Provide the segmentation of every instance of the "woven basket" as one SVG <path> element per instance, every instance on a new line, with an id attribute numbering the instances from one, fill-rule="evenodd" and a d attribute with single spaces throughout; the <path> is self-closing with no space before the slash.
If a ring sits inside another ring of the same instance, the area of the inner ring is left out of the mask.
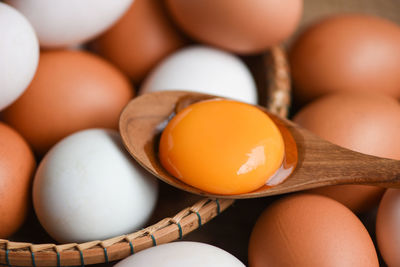
<path id="1" fill-rule="evenodd" d="M 165 218 L 157 223 L 139 231 L 129 234 L 115 237 L 105 240 L 97 240 L 79 244 L 75 243 L 67 244 L 37 244 L 22 242 L 16 242 L 0 239 L 0 264 L 16 266 L 80 266 L 92 264 L 105 263 L 121 259 L 141 250 L 160 244 L 177 240 L 206 223 L 230 206 L 235 201 L 228 199 L 201 199 L 194 204 L 182 210 L 174 216 Z M 262 66 L 256 69 L 255 73 L 257 82 L 266 89 L 259 92 L 261 98 L 269 97 L 264 102 L 271 111 L 281 116 L 286 116 L 290 100 L 289 95 L 290 86 L 287 62 L 282 48 L 274 47 L 262 57 L 255 57 L 249 60 Z"/>

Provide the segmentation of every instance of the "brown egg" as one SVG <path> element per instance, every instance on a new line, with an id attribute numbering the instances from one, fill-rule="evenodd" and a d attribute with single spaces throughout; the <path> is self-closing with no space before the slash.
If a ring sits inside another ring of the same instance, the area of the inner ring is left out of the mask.
<path id="1" fill-rule="evenodd" d="M 41 53 L 39 64 L 35 77 L 23 95 L 1 114 L 4 120 L 18 130 L 33 147 L 35 152 L 42 155 L 53 145 L 65 136 L 82 129 L 100 127 L 118 129 L 119 114 L 135 93 L 127 78 L 117 68 L 100 58 L 87 52 L 79 51 L 50 51 Z"/>
<path id="2" fill-rule="evenodd" d="M 24 221 L 31 202 L 31 185 L 36 163 L 32 152 L 29 146 L 19 133 L 5 124 L 0 122 L 0 238 L 6 239 L 16 231 L 21 226 Z"/>
<path id="3" fill-rule="evenodd" d="M 274 203 L 265 210 L 257 221 L 250 238 L 249 249 L 249 267 L 271 266 L 288 267 L 294 266 L 299 267 L 343 266 L 362 267 L 379 266 L 376 252 L 372 241 L 367 231 L 359 219 L 348 209 L 337 201 L 321 196 L 309 194 L 300 194 L 284 198 Z"/>
<path id="4" fill-rule="evenodd" d="M 384 260 L 388 266 L 400 266 L 400 256 L 399 252 L 400 240 L 400 233 L 399 229 L 400 221 L 400 189 L 391 188 L 386 191 L 381 200 L 376 217 L 376 229 L 375 229 L 377 244 L 381 255 Z"/>
<path id="5" fill-rule="evenodd" d="M 289 56 L 295 90 L 294 91 L 295 97 L 298 102 L 304 103 L 330 92 L 344 91 L 373 92 L 381 92 L 396 98 L 400 98 L 400 27 L 386 19 L 365 15 L 338 15 L 326 19 L 312 26 L 302 34 L 292 47 Z"/>
<path id="6" fill-rule="evenodd" d="M 303 0 L 297 0 L 276 1 L 272 0 L 217 0 L 166 0 L 166 4 L 175 20 L 181 27 L 184 31 L 194 38 L 202 42 L 216 46 L 234 52 L 242 54 L 248 54 L 261 52 L 266 50 L 272 46 L 280 43 L 292 34 L 296 28 L 302 14 Z"/>
<path id="7" fill-rule="evenodd" d="M 400 142 L 397 141 L 400 134 L 400 104 L 395 100 L 386 96 L 374 94 L 344 93 L 323 97 L 311 103 L 298 112 L 294 118 L 294 121 L 317 135 L 333 143 L 352 150 L 367 154 L 400 160 Z M 384 191 L 383 188 L 370 186 L 350 185 L 343 186 L 334 186 L 311 190 L 313 192 L 329 196 L 337 200 L 356 212 L 362 212 L 367 210 L 377 204 Z"/>
<path id="8" fill-rule="evenodd" d="M 135 0 L 131 7 L 123 17 L 110 29 L 93 42 L 94 49 L 107 59 L 112 62 L 117 66 L 136 82 L 141 81 L 150 70 L 161 60 L 170 53 L 183 46 L 185 41 L 175 28 L 167 16 L 162 1 L 156 0 Z"/>

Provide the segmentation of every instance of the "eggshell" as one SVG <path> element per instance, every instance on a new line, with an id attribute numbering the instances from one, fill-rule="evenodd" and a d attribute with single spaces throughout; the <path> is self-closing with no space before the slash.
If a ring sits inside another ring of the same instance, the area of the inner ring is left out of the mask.
<path id="1" fill-rule="evenodd" d="M 272 46 L 280 43 L 293 33 L 297 26 L 302 13 L 303 1 L 299 0 L 273 1 L 275 0 L 221 0 L 217 1 L 213 0 L 166 0 L 166 4 L 170 11 L 172 16 L 181 28 L 192 37 L 202 42 L 222 48 L 234 52 L 244 54 L 256 53 L 264 51 Z"/>
<path id="2" fill-rule="evenodd" d="M 146 267 L 150 266 L 165 267 L 201 267 L 205 266 L 210 267 L 244 267 L 245 265 L 232 255 L 221 249 L 211 245 L 195 242 L 185 242 L 176 242 L 149 248 L 131 256 L 119 262 L 115 267 Z"/>
<path id="3" fill-rule="evenodd" d="M 400 97 L 400 27 L 385 19 L 367 15 L 349 15 L 338 15 L 327 18 L 306 30 L 293 45 L 289 57 L 294 85 L 294 94 L 297 101 L 304 103 L 328 93 L 335 92 L 379 92 L 398 98 Z"/>
<path id="4" fill-rule="evenodd" d="M 161 60 L 166 56 L 180 47 L 184 45 L 185 41 L 172 24 L 166 14 L 162 1 L 156 0 L 135 0 L 131 7 L 123 17 L 110 29 L 96 40 L 93 44 L 94 49 L 107 59 L 117 66 L 136 82 L 141 81 L 150 70 Z"/>
<path id="5" fill-rule="evenodd" d="M 257 221 L 250 238 L 249 249 L 249 267 L 268 266 L 277 266 L 281 267 L 290 266 L 304 267 L 323 266 L 349 266 L 356 267 L 379 266 L 376 252 L 372 241 L 367 231 L 359 219 L 348 209 L 337 201 L 323 196 L 304 194 L 300 194 L 284 198 L 274 203 L 265 210 Z"/>
<path id="6" fill-rule="evenodd" d="M 400 189 L 388 189 L 383 196 L 381 201 L 379 207 L 376 220 L 376 236 L 379 250 L 384 260 L 388 266 L 400 266 L 400 256 L 398 252 L 398 248 L 400 247 L 400 233 L 399 229 L 400 221 Z"/>
<path id="7" fill-rule="evenodd" d="M 30 207 L 30 200 L 31 184 L 34 171 L 36 167 L 36 163 L 32 152 L 29 146 L 20 134 L 5 124 L 0 122 L 0 238 L 6 239 L 16 231 L 22 224 Z"/>
<path id="8" fill-rule="evenodd" d="M 6 2 L 13 6 L 26 16 L 33 26 L 38 35 L 39 40 L 42 47 L 50 48 L 61 47 L 80 44 L 96 36 L 105 30 L 118 20 L 129 7 L 134 0 L 59 0 L 55 1 L 51 0 L 7 0 Z"/>
<path id="9" fill-rule="evenodd" d="M 317 135 L 331 142 L 346 148 L 363 153 L 377 156 L 396 159 L 400 160 L 400 143 L 397 141 L 400 134 L 400 107 L 397 101 L 391 98 L 381 95 L 371 94 L 345 93 L 327 96 L 317 100 L 305 107 L 294 117 L 294 121 Z M 344 186 L 335 186 L 318 189 L 311 191 L 313 192 L 329 196 L 344 204 L 356 212 L 362 212 L 367 210 L 378 203 L 384 189 L 377 187 L 353 185 L 348 185 Z"/>
<path id="10" fill-rule="evenodd" d="M 191 46 L 180 50 L 174 53 L 161 62 L 144 81 L 139 94 L 164 90 L 181 90 L 192 91 L 216 95 L 234 99 L 253 104 L 257 104 L 257 90 L 254 79 L 246 65 L 237 57 L 225 51 L 205 46 Z"/>
<path id="11" fill-rule="evenodd" d="M 1 35 L 0 49 L 0 111 L 16 100 L 25 90 L 33 77 L 37 67 L 39 55 L 39 45 L 34 31 L 32 27 L 25 17 L 12 7 L 0 2 L 0 37 Z"/>
<path id="12" fill-rule="evenodd" d="M 100 58 L 87 52 L 79 51 L 50 51 L 41 53 L 39 66 L 36 74 L 32 82 L 24 94 L 14 103 L 3 112 L 3 119 L 19 131 L 33 147 L 38 154 L 42 155 L 53 145 L 64 137 L 79 130 L 96 127 L 118 128 L 119 115 L 122 109 L 133 96 L 134 92 L 127 78 L 112 65 Z"/>
<path id="13" fill-rule="evenodd" d="M 158 188 L 155 178 L 138 166 L 124 148 L 118 132 L 114 130 L 98 129 L 91 129 L 78 132 L 65 138 L 50 150 L 40 164 L 34 180 L 33 191 L 33 203 L 38 219 L 46 231 L 55 239 L 60 242 L 82 242 L 99 239 L 104 239 L 132 232 L 142 227 L 146 222 L 154 209 L 157 197 Z"/>

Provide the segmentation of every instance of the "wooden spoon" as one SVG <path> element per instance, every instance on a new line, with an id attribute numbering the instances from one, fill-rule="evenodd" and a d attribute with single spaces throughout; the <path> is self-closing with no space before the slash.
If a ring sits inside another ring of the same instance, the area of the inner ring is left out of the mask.
<path id="1" fill-rule="evenodd" d="M 277 175 L 272 183 L 280 183 L 274 186 L 268 184 L 252 192 L 238 195 L 216 195 L 205 192 L 184 183 L 169 174 L 159 163 L 157 151 L 160 134 L 168 122 L 177 111 L 192 103 L 203 100 L 217 97 L 213 96 L 191 92 L 177 91 L 163 91 L 140 96 L 134 99 L 126 106 L 121 115 L 119 124 L 121 136 L 128 151 L 142 166 L 164 182 L 186 191 L 208 197 L 229 198 L 237 199 L 263 197 L 331 185 L 352 184 L 375 185 L 385 187 L 400 187 L 400 161 L 381 158 L 363 154 L 346 149 L 325 141 L 294 123 L 288 120 L 275 116 L 262 107 L 258 107 L 270 116 L 278 126 L 285 142 L 285 160 Z"/>

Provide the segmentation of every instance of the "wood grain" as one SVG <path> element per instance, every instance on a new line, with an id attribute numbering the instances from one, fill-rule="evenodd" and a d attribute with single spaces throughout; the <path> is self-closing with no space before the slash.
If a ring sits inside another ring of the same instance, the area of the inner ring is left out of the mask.
<path id="1" fill-rule="evenodd" d="M 281 184 L 271 187 L 267 185 L 253 192 L 237 195 L 216 195 L 201 191 L 182 182 L 169 174 L 159 163 L 157 156 L 158 137 L 168 121 L 174 116 L 176 107 L 181 108 L 193 102 L 213 97 L 193 92 L 173 91 L 163 91 L 144 95 L 136 98 L 130 102 L 121 114 L 120 123 L 120 132 L 126 148 L 137 161 L 146 169 L 165 182 L 186 191 L 200 195 L 211 197 L 240 199 L 262 197 L 303 190 L 330 185 L 351 184 L 377 185 L 387 187 L 400 187 L 400 161 L 380 158 L 359 153 L 338 146 L 325 141 L 290 121 L 276 116 L 270 113 L 266 109 L 259 107 L 273 119 L 279 128 L 285 141 L 285 160 L 284 164 L 285 174 L 288 178 Z"/>

